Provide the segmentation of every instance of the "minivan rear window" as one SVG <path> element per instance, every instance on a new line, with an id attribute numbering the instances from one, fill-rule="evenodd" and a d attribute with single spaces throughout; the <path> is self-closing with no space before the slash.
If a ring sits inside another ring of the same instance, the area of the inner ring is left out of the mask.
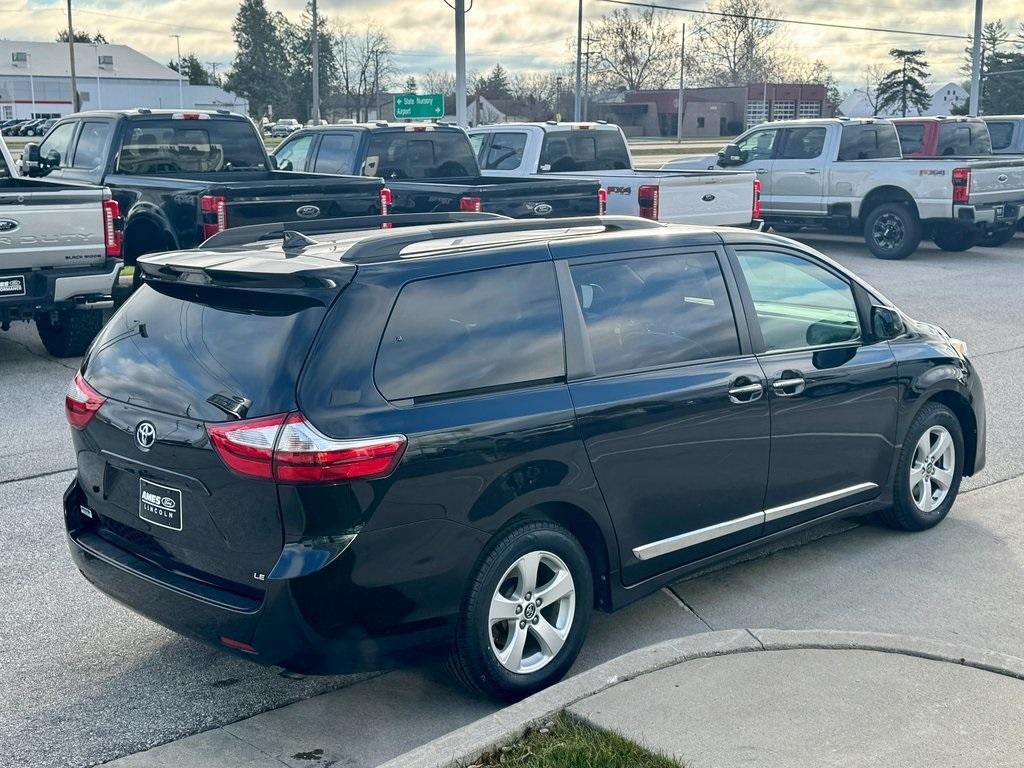
<path id="1" fill-rule="evenodd" d="M 554 380 L 565 376 L 561 313 L 552 262 L 543 262 L 448 275 L 410 283 L 401 290 L 382 339 L 375 368 L 377 389 L 389 400 L 421 399 L 473 393 Z"/>
<path id="2" fill-rule="evenodd" d="M 205 421 L 226 421 L 233 417 L 216 403 L 244 402 L 240 417 L 256 417 L 288 411 L 295 407 L 295 384 L 309 347 L 323 319 L 325 308 L 299 296 L 207 288 L 192 288 L 156 283 L 140 287 L 112 318 L 97 337 L 87 359 L 84 374 L 91 385 L 104 396 L 170 414 Z"/>

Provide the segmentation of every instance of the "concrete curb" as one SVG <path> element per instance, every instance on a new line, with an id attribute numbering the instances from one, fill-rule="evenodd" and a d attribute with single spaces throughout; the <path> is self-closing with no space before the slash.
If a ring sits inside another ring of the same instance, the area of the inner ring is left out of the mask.
<path id="1" fill-rule="evenodd" d="M 470 763 L 473 759 L 519 737 L 529 728 L 550 719 L 559 712 L 614 685 L 675 665 L 696 659 L 744 653 L 810 649 L 835 650 L 863 650 L 898 654 L 961 665 L 1024 680 L 1024 659 L 996 652 L 902 635 L 824 630 L 739 629 L 704 633 L 649 646 L 626 654 L 559 683 L 524 700 L 421 746 L 384 764 L 379 768 L 453 768 Z"/>

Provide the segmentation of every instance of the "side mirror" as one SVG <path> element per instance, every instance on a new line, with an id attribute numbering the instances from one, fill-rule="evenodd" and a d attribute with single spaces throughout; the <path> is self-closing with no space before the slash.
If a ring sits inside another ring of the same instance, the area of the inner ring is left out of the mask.
<path id="1" fill-rule="evenodd" d="M 279 160 L 272 156 L 272 160 L 274 164 L 276 169 L 282 171 L 293 171 L 294 169 L 292 161 L 289 159 L 283 159 Z"/>
<path id="2" fill-rule="evenodd" d="M 871 309 L 872 332 L 876 340 L 883 341 L 897 338 L 906 332 L 906 327 L 902 316 L 895 310 L 889 307 L 874 305 Z"/>
<path id="3" fill-rule="evenodd" d="M 38 143 L 31 142 L 24 145 L 22 156 L 20 161 L 23 172 L 28 176 L 39 176 L 43 175 L 41 158 Z"/>
<path id="4" fill-rule="evenodd" d="M 268 155 L 270 167 L 273 170 L 281 170 L 278 163 L 277 158 L 273 155 Z"/>
<path id="5" fill-rule="evenodd" d="M 738 165 L 745 163 L 744 152 L 735 144 L 729 144 L 718 152 L 718 164 L 723 167 Z"/>

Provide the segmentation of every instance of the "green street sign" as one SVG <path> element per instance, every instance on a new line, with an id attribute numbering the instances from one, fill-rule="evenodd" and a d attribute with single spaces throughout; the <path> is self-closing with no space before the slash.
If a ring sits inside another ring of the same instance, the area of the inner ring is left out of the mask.
<path id="1" fill-rule="evenodd" d="M 444 116 L 444 100 L 442 94 L 427 94 L 423 95 L 411 94 L 395 95 L 394 100 L 394 114 L 396 119 L 438 119 Z"/>

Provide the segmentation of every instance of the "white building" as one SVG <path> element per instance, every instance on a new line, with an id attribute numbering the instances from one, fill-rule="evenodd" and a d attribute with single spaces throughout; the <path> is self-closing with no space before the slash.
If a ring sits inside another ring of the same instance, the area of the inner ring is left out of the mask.
<path id="1" fill-rule="evenodd" d="M 953 82 L 943 84 L 929 86 L 928 91 L 932 98 L 929 108 L 920 114 L 930 116 L 950 115 L 953 108 L 969 101 L 969 93 L 961 86 Z M 839 109 L 843 116 L 852 117 L 867 117 L 876 116 L 865 93 L 864 89 L 860 88 L 849 92 L 840 104 Z M 899 110 L 893 110 L 877 115 L 884 117 L 895 117 L 900 116 Z M 915 109 L 913 116 L 918 116 Z"/>
<path id="2" fill-rule="evenodd" d="M 179 94 L 179 78 L 175 71 L 125 45 L 76 43 L 74 47 L 76 75 L 82 110 L 144 108 L 187 108 L 224 109 L 245 114 L 249 108 L 247 100 L 215 86 L 192 86 L 183 80 Z M 69 52 L 67 43 L 0 40 L 0 119 L 62 116 L 73 111 L 71 95 Z"/>

